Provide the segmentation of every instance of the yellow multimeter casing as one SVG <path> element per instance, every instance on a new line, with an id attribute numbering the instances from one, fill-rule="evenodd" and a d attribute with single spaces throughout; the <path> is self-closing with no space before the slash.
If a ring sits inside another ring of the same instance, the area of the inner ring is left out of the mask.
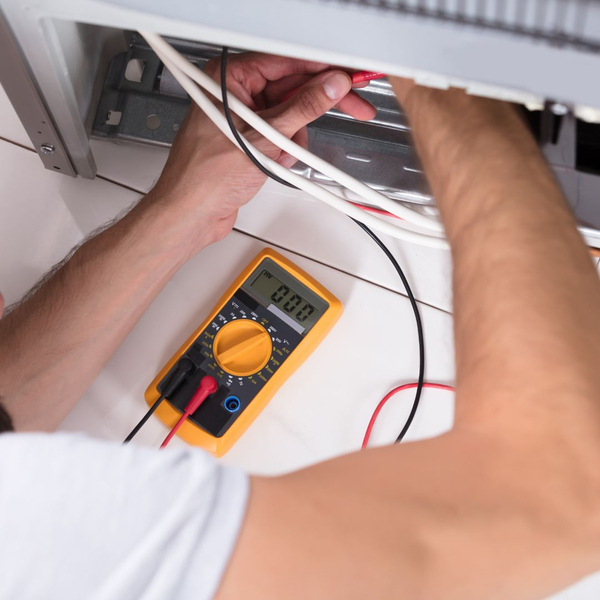
<path id="1" fill-rule="evenodd" d="M 306 273 L 274 250 L 266 248 L 257 255 L 232 284 L 206 319 L 160 371 L 145 392 L 146 403 L 151 406 L 160 397 L 162 385 L 181 360 L 194 362 L 193 375 L 156 409 L 155 415 L 169 428 L 174 426 L 203 376 L 207 373 L 217 380 L 219 387 L 179 429 L 178 435 L 190 444 L 202 447 L 217 456 L 225 454 L 248 428 L 283 384 L 327 335 L 342 314 L 342 305 L 336 297 Z"/>

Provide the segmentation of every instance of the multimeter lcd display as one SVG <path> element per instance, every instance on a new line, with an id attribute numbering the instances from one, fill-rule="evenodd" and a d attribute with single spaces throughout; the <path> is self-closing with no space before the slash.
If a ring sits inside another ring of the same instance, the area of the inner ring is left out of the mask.
<path id="1" fill-rule="evenodd" d="M 307 329 L 311 327 L 321 316 L 320 311 L 312 305 L 298 293 L 276 277 L 266 269 L 263 269 L 250 287 L 268 299 L 278 308 L 286 314 L 290 316 L 293 320 Z"/>

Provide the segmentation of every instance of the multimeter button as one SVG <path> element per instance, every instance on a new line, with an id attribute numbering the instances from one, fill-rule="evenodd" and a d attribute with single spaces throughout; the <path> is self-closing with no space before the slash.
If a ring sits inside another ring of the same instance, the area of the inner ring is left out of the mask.
<path id="1" fill-rule="evenodd" d="M 271 356 L 272 348 L 271 337 L 261 324 L 253 321 L 243 319 L 230 322 L 221 328 L 215 337 L 213 348 L 213 353 L 220 367 L 225 371 L 235 376 L 242 377 L 251 375 L 261 370 L 267 363 Z"/>

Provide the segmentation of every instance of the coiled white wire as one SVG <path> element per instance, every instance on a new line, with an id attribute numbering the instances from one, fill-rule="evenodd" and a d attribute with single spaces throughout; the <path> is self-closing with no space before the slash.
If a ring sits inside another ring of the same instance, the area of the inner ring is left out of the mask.
<path id="1" fill-rule="evenodd" d="M 414 211 L 386 197 L 294 143 L 268 124 L 231 94 L 227 94 L 232 109 L 249 124 L 277 146 L 383 209 L 418 226 L 438 232 L 444 231 L 441 224 L 430 217 Z M 243 138 L 248 147 L 263 165 L 283 179 L 347 215 L 364 223 L 368 226 L 398 239 L 434 248 L 448 248 L 447 242 L 443 238 L 413 231 L 405 228 L 399 223 L 391 223 L 366 212 L 319 185 L 292 172 L 263 154 Z M 238 145 L 224 116 L 195 83 L 201 85 L 221 101 L 222 99 L 220 86 L 181 55 L 160 36 L 151 32 L 139 31 L 185 90 L 214 123 L 234 144 Z"/>

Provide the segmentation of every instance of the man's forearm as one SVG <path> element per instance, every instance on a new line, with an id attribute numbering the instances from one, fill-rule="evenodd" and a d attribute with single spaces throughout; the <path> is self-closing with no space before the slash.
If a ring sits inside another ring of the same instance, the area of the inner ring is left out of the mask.
<path id="1" fill-rule="evenodd" d="M 600 282 L 565 201 L 535 143 L 514 108 L 506 104 L 471 97 L 457 91 L 447 93 L 415 87 L 405 95 L 405 107 L 414 130 L 416 145 L 440 209 L 453 252 L 458 394 L 457 420 L 476 417 L 478 423 L 494 420 L 514 428 L 529 428 L 533 419 L 550 427 L 580 426 L 598 409 L 595 399 L 600 380 L 597 362 L 600 352 Z M 591 433 L 598 433 L 598 425 L 590 420 Z M 517 410 L 521 418 L 512 420 Z"/>
<path id="2" fill-rule="evenodd" d="M 176 221 L 165 208 L 163 199 L 147 197 L 119 222 L 82 245 L 67 263 L 30 297 L 0 321 L 0 396 L 17 429 L 54 429 L 79 399 L 158 293 L 187 258 L 183 232 L 169 224 Z"/>

